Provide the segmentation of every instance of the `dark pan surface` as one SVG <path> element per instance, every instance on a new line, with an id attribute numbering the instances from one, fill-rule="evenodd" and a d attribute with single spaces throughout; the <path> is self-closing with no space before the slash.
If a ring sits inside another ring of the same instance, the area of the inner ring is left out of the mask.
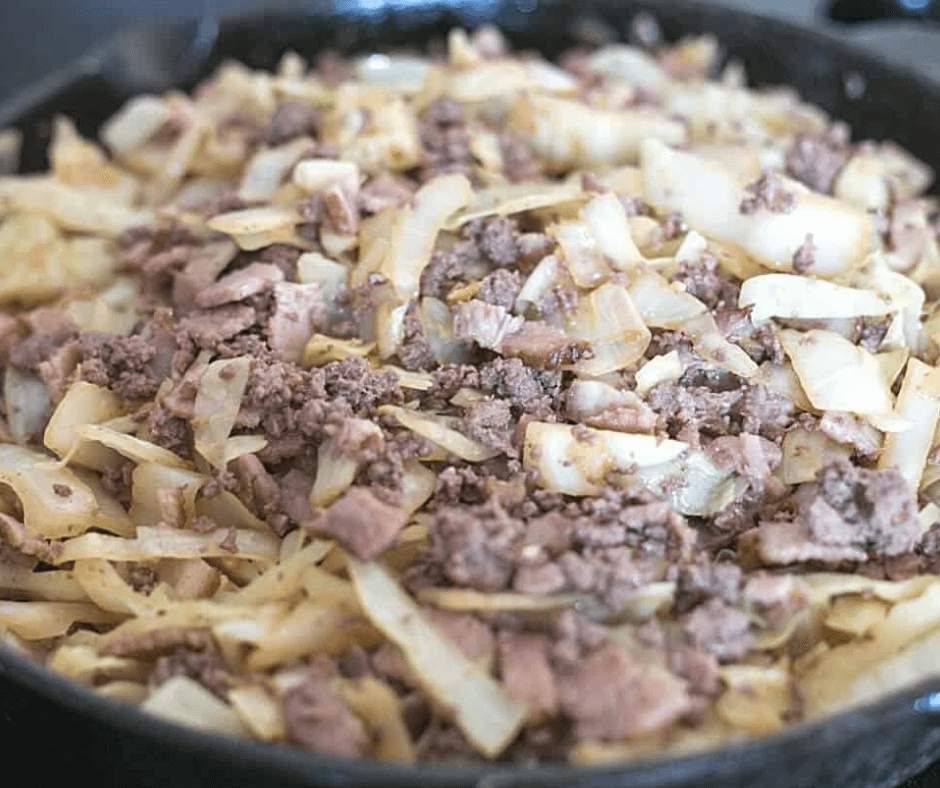
<path id="1" fill-rule="evenodd" d="M 593 0 L 568 4 L 557 0 L 481 0 L 474 5 L 414 0 L 314 2 L 304 13 L 269 13 L 131 29 L 63 73 L 54 75 L 0 109 L 0 126 L 14 124 L 26 132 L 23 170 L 43 169 L 50 120 L 56 112 L 74 116 L 82 133 L 90 135 L 130 95 L 145 90 L 190 87 L 224 59 L 235 57 L 255 67 L 271 68 L 284 50 L 293 48 L 307 55 L 330 45 L 347 51 L 421 44 L 457 25 L 472 27 L 484 21 L 496 21 L 519 46 L 556 54 L 572 42 L 568 32 L 584 16 L 602 19 L 625 35 L 637 11 L 652 11 L 668 40 L 687 33 L 717 33 L 729 57 L 743 61 L 754 84 L 787 84 L 852 125 L 857 138 L 894 139 L 940 170 L 940 85 L 914 72 L 904 72 L 856 53 L 831 36 L 789 24 L 687 0 Z M 677 760 L 649 761 L 617 768 L 574 770 L 559 766 L 413 770 L 330 758 L 183 730 L 98 697 L 5 650 L 0 650 L 0 675 L 33 691 L 29 700 L 0 693 L 0 718 L 15 726 L 26 705 L 48 709 L 47 744 L 59 738 L 54 725 L 60 709 L 83 715 L 127 752 L 127 785 L 144 785 L 159 751 L 194 767 L 198 782 L 176 782 L 180 786 L 205 784 L 305 786 L 555 786 L 652 788 L 764 786 L 768 788 L 890 788 L 926 767 L 940 752 L 940 679 L 831 720 L 739 746 Z M 95 763 L 95 751 L 75 752 L 75 768 Z"/>

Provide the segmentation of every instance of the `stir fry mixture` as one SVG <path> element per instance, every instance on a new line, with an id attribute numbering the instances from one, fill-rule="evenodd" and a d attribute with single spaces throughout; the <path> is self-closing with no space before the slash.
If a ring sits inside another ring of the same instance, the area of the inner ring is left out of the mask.
<path id="1" fill-rule="evenodd" d="M 399 762 L 567 760 L 581 764 L 691 751 L 779 729 L 873 699 L 935 671 L 940 638 L 940 323 L 940 245 L 931 171 L 891 142 L 851 142 L 850 130 L 786 89 L 750 90 L 735 63 L 717 74 L 718 45 L 707 36 L 652 50 L 611 43 L 569 51 L 558 65 L 510 50 L 497 30 L 454 31 L 435 55 L 321 56 L 314 67 L 290 53 L 272 75 L 229 62 L 191 94 L 136 97 L 102 128 L 100 144 L 81 138 L 68 118 L 54 121 L 48 173 L 0 178 L 0 357 L 3 391 L 0 455 L 0 640 L 97 693 L 191 726 L 334 754 Z M 0 145 L 15 159 L 17 135 L 7 131 Z"/>

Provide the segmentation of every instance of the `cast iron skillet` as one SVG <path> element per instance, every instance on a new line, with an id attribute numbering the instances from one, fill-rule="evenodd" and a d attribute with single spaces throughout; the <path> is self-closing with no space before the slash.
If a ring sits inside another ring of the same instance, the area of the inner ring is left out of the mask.
<path id="1" fill-rule="evenodd" d="M 348 51 L 420 44 L 459 24 L 470 28 L 484 21 L 496 21 L 518 45 L 554 55 L 572 43 L 570 32 L 585 17 L 599 18 L 624 34 L 637 11 L 652 11 L 667 40 L 688 33 L 717 33 L 728 56 L 743 61 L 754 84 L 790 84 L 804 97 L 852 124 L 856 137 L 896 140 L 940 171 L 940 85 L 852 51 L 831 34 L 691 0 L 482 0 L 472 4 L 448 0 L 328 0 L 296 12 L 269 12 L 130 29 L 67 70 L 54 75 L 0 109 L 0 126 L 15 125 L 25 132 L 23 171 L 43 169 L 51 116 L 56 112 L 74 116 L 81 131 L 89 135 L 131 95 L 142 91 L 191 86 L 225 58 L 236 57 L 255 67 L 271 68 L 288 47 L 309 55 L 328 45 Z M 678 759 L 655 759 L 622 766 L 576 770 L 562 765 L 412 769 L 312 755 L 298 750 L 229 739 L 182 729 L 95 695 L 0 646 L 0 676 L 23 686 L 52 713 L 61 709 L 108 731 L 112 737 L 135 736 L 169 752 L 187 754 L 206 766 L 204 774 L 240 785 L 429 787 L 578 786 L 582 788 L 653 788 L 761 786 L 768 788 L 889 788 L 924 769 L 940 751 L 940 677 L 825 722 L 793 727 L 780 734 L 712 752 Z M 24 708 L 0 694 L 0 714 L 15 725 Z"/>

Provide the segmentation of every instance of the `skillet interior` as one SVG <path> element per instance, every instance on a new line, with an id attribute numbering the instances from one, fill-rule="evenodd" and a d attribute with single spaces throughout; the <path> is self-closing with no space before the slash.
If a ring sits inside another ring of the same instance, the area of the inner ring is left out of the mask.
<path id="1" fill-rule="evenodd" d="M 335 6 L 321 1 L 302 13 L 268 13 L 226 18 L 130 29 L 70 69 L 57 74 L 0 109 L 0 126 L 12 123 L 25 131 L 23 170 L 43 169 L 51 116 L 61 112 L 75 117 L 82 132 L 89 135 L 134 92 L 190 86 L 226 58 L 236 57 L 257 68 L 272 68 L 283 51 L 292 47 L 307 55 L 328 45 L 349 51 L 413 45 L 441 35 L 454 25 L 474 26 L 486 20 L 498 23 L 519 47 L 537 48 L 552 56 L 571 43 L 570 28 L 586 16 L 602 19 L 624 34 L 637 11 L 653 11 L 667 39 L 704 31 L 717 33 L 729 57 L 744 61 L 753 84 L 790 84 L 805 98 L 851 123 L 857 137 L 894 139 L 940 171 L 940 149 L 935 142 L 940 123 L 940 85 L 853 52 L 833 37 L 790 24 L 687 0 L 594 0 L 574 4 L 556 0 L 483 0 L 472 7 L 452 1 L 390 0 L 337 1 Z M 935 757 L 940 739 L 940 715 L 926 699 L 940 690 L 938 679 L 859 711 L 734 748 L 672 761 L 650 761 L 624 767 L 573 771 L 563 767 L 411 770 L 347 761 L 193 733 L 108 702 L 5 651 L 0 651 L 0 673 L 31 688 L 52 714 L 63 708 L 105 724 L 118 736 L 136 736 L 175 757 L 187 752 L 198 758 L 198 773 L 244 785 L 520 786 L 524 785 L 639 786 L 819 786 L 869 788 L 893 786 L 926 766 Z M 17 709 L 0 697 L 0 713 L 16 723 Z M 98 756 L 86 752 L 90 764 Z"/>

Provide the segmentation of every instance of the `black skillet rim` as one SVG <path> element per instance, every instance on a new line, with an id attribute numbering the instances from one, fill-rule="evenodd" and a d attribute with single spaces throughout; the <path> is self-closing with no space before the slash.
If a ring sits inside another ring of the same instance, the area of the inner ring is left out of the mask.
<path id="1" fill-rule="evenodd" d="M 848 742 L 881 725 L 881 721 L 901 713 L 920 714 L 940 724 L 936 703 L 924 701 L 940 693 L 940 677 L 930 678 L 881 699 L 822 720 L 797 724 L 773 735 L 757 737 L 699 753 L 677 757 L 653 757 L 618 765 L 572 767 L 565 764 L 512 765 L 499 764 L 466 767 L 400 766 L 320 755 L 289 747 L 227 737 L 177 725 L 99 695 L 0 644 L 0 674 L 80 714 L 86 714 L 110 727 L 147 737 L 182 751 L 224 759 L 230 764 L 263 769 L 267 773 L 319 785 L 356 785 L 363 781 L 369 784 L 479 785 L 494 788 L 505 784 L 551 786 L 605 784 L 612 778 L 626 779 L 647 776 L 641 783 L 655 785 L 655 775 L 668 771 L 671 780 L 693 778 L 716 761 L 731 762 L 760 759 L 809 741 Z M 940 86 L 918 71 L 886 62 L 875 54 L 860 51 L 835 34 L 744 10 L 711 6 L 701 0 L 679 0 L 669 5 L 697 12 L 708 11 L 758 23 L 768 32 L 799 36 L 842 57 L 852 60 L 861 67 L 891 72 L 896 77 L 940 101 Z M 0 107 L 0 126 L 12 125 L 24 115 L 63 92 L 81 78 L 95 75 L 126 34 L 156 28 L 167 23 L 128 27 L 85 56 L 14 95 Z M 218 17 L 219 27 L 261 25 L 273 17 L 304 18 L 298 8 L 266 8 L 262 10 L 238 11 Z M 317 16 L 343 17 L 345 22 L 364 20 L 380 11 L 394 10 L 395 3 L 377 3 L 359 17 L 329 1 L 312 9 Z M 432 0 L 426 6 L 429 12 L 455 13 L 453 6 Z M 542 0 L 542 6 L 561 5 L 565 0 Z M 191 19 L 170 23 L 170 27 L 194 23 Z"/>

